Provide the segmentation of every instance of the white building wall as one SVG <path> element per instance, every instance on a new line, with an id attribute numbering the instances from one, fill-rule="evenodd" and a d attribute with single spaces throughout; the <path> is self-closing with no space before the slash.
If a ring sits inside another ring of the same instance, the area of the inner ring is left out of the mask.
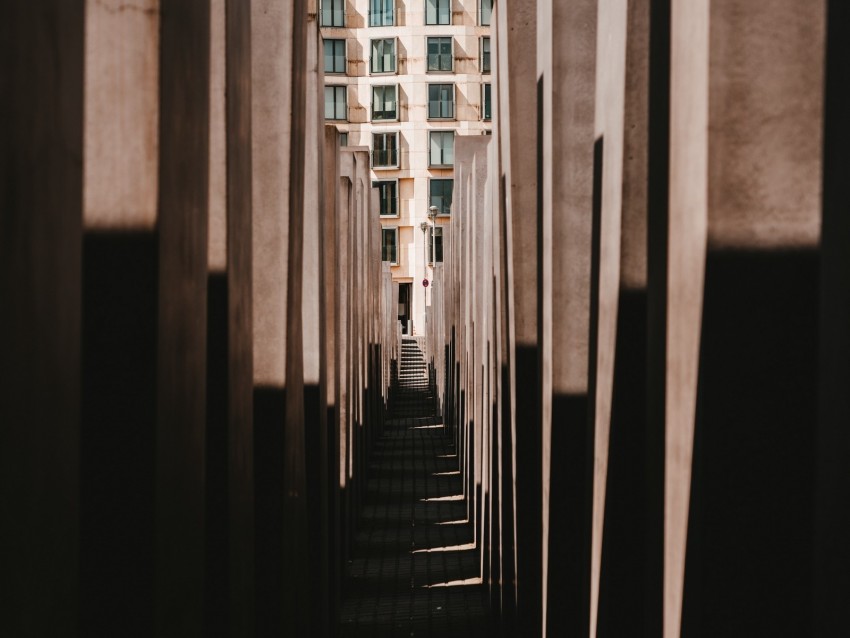
<path id="1" fill-rule="evenodd" d="M 334 121 L 341 132 L 348 133 L 348 145 L 372 147 L 372 132 L 399 132 L 399 167 L 392 169 L 372 169 L 372 180 L 398 180 L 398 217 L 381 217 L 383 227 L 399 227 L 399 248 L 398 265 L 390 267 L 394 281 L 412 284 L 412 317 L 415 333 L 424 330 L 424 307 L 431 302 L 429 291 L 422 284 L 423 279 L 432 280 L 433 268 L 425 263 L 425 237 L 419 225 L 426 220 L 429 204 L 429 178 L 453 178 L 453 168 L 429 168 L 429 130 L 454 130 L 456 136 L 485 134 L 491 130 L 491 122 L 483 120 L 482 85 L 490 82 L 490 73 L 481 73 L 481 37 L 490 37 L 490 27 L 480 24 L 480 0 L 452 0 L 452 25 L 425 25 L 425 0 L 395 0 L 395 26 L 369 27 L 369 0 L 345 0 L 345 28 L 321 27 L 323 39 L 346 39 L 346 74 L 325 73 L 325 85 L 347 85 L 347 121 Z M 429 83 L 453 83 L 455 87 L 455 118 L 451 120 L 429 120 L 427 114 Z M 372 85 L 397 84 L 397 121 L 371 121 Z M 427 72 L 427 37 L 451 36 L 453 40 L 453 72 Z M 396 73 L 370 74 L 371 39 L 396 37 Z M 452 217 L 440 215 L 436 220 L 437 225 L 449 224 Z"/>

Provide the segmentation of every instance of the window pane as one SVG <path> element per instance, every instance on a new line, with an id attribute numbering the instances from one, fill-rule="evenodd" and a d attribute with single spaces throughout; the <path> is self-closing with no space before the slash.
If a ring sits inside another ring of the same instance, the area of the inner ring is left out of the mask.
<path id="1" fill-rule="evenodd" d="M 490 37 L 486 37 L 482 39 L 482 59 L 481 64 L 482 68 L 482 72 L 490 72 Z"/>
<path id="2" fill-rule="evenodd" d="M 331 43 L 332 63 L 331 72 L 338 73 L 344 70 L 342 67 L 340 57 L 344 50 L 344 41 L 334 40 Z"/>
<path id="3" fill-rule="evenodd" d="M 427 46 L 428 52 L 428 70 L 437 70 L 439 67 L 439 46 L 436 38 L 429 38 Z"/>
<path id="4" fill-rule="evenodd" d="M 487 120 L 491 120 L 491 84 L 483 84 L 484 104 L 483 119 Z"/>
<path id="5" fill-rule="evenodd" d="M 439 4 L 438 13 L 438 23 L 447 25 L 451 23 L 451 0 L 438 0 Z"/>
<path id="6" fill-rule="evenodd" d="M 437 7 L 436 7 L 438 0 L 426 0 L 426 24 L 432 25 L 437 23 Z"/>
<path id="7" fill-rule="evenodd" d="M 387 229 L 382 229 L 382 261 L 388 261 L 392 263 L 397 263 L 397 243 L 396 239 L 397 229 L 385 228 Z"/>
<path id="8" fill-rule="evenodd" d="M 334 64 L 333 65 L 334 55 L 334 49 L 332 40 L 324 40 L 324 72 L 333 72 Z"/>
<path id="9" fill-rule="evenodd" d="M 438 214 L 446 215 L 450 213 L 452 194 L 453 180 L 449 179 L 432 179 L 430 182 L 430 205 L 435 206 L 439 209 Z"/>
<path id="10" fill-rule="evenodd" d="M 451 38 L 442 38 L 440 43 L 441 63 L 440 69 L 448 71 L 452 70 L 452 45 Z"/>
<path id="11" fill-rule="evenodd" d="M 325 87 L 325 119 L 334 119 L 334 106 L 333 91 L 333 87 Z"/>
<path id="12" fill-rule="evenodd" d="M 492 4 L 492 0 L 480 0 L 481 4 L 481 25 L 491 25 Z"/>

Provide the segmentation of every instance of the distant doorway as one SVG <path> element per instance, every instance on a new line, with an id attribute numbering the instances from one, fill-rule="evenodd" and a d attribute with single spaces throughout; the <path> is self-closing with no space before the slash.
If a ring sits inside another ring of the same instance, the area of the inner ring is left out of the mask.
<path id="1" fill-rule="evenodd" d="M 412 296 L 410 283 L 399 283 L 399 290 L 398 315 L 398 320 L 401 321 L 403 334 L 408 334 L 408 322 L 411 316 L 411 298 Z"/>

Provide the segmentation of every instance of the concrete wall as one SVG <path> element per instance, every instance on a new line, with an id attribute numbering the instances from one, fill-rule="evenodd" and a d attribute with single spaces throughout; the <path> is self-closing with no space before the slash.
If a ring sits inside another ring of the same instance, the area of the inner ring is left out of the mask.
<path id="1" fill-rule="evenodd" d="M 0 247 L 0 327 L 4 351 L 0 359 L 0 483 L 4 542 L 0 550 L 3 632 L 17 636 L 77 635 L 79 609 L 76 603 L 80 570 L 80 389 L 82 278 L 83 168 L 80 160 L 83 150 L 84 2 L 56 2 L 9 5 L 0 32 L 3 133 L 3 158 L 0 162 Z"/>
<path id="2" fill-rule="evenodd" d="M 666 636 L 753 635 L 839 635 L 848 625 L 837 613 L 838 595 L 846 595 L 847 552 L 835 543 L 848 521 L 837 499 L 849 496 L 836 468 L 847 460 L 847 440 L 836 427 L 847 406 L 837 393 L 847 368 L 840 362 L 847 334 L 844 296 L 846 238 L 834 212 L 846 199 L 840 169 L 846 126 L 839 124 L 838 67 L 846 57 L 840 9 L 820 2 L 804 10 L 792 1 L 760 6 L 735 0 L 703 1 L 499 2 L 494 23 L 494 149 L 485 160 L 493 199 L 475 197 L 475 163 L 489 154 L 479 152 L 457 164 L 458 198 L 442 280 L 444 312 L 431 314 L 428 352 L 437 368 L 440 350 L 449 354 L 440 395 L 448 428 L 459 444 L 481 552 L 481 570 L 505 632 L 521 628 L 523 635 Z M 496 353 L 503 384 L 480 367 L 486 347 Z M 527 70 L 528 39 L 536 41 L 535 73 Z"/>
<path id="3" fill-rule="evenodd" d="M 325 139 L 319 33 L 314 4 L 213 2 L 187 4 L 162 0 L 128 8 L 118 3 L 51 3 L 9 9 L 1 45 L 11 66 L 3 74 L 8 150 L 2 163 L 2 258 L 4 355 L 2 359 L 3 572 L 4 632 L 18 636 L 79 635 L 176 636 L 333 635 L 349 536 L 355 529 L 369 444 L 380 428 L 397 334 L 379 312 L 396 301 L 381 272 L 379 223 L 372 205 L 368 153 L 352 149 L 341 162 L 336 133 Z M 321 229 L 344 226 L 340 242 L 321 242 Z M 340 439 L 345 440 L 345 481 L 339 478 Z M 345 281 L 345 299 L 334 294 L 335 281 Z"/>

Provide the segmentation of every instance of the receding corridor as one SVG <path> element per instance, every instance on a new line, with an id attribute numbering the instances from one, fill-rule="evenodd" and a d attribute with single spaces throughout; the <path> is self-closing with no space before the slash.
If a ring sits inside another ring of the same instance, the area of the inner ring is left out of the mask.
<path id="1" fill-rule="evenodd" d="M 398 636 L 489 636 L 485 591 L 480 576 L 473 527 L 463 489 L 457 454 L 440 418 L 435 415 L 435 388 L 416 339 L 403 340 L 400 371 L 393 389 L 384 433 L 376 442 L 370 465 L 365 500 L 348 570 L 343 599 L 341 635 L 345 637 Z"/>

